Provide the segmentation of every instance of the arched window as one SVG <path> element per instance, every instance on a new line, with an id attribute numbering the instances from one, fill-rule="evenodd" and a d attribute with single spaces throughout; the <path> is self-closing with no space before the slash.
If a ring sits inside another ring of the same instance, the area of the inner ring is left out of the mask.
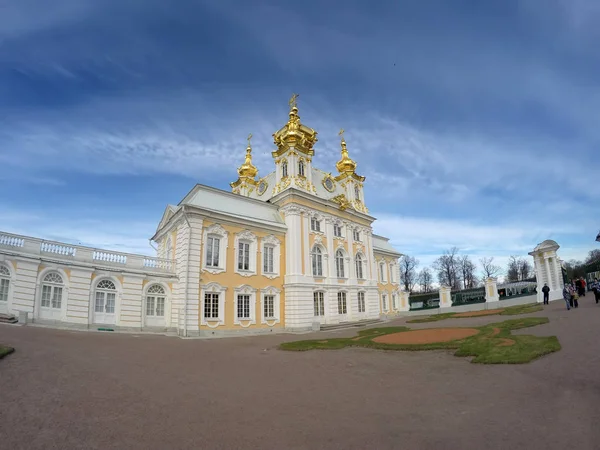
<path id="1" fill-rule="evenodd" d="M 150 287 L 147 292 L 146 301 L 146 315 L 149 316 L 160 317 L 164 317 L 165 311 L 165 302 L 166 296 L 164 288 L 160 285 L 156 284 Z"/>
<path id="2" fill-rule="evenodd" d="M 355 262 L 356 266 L 356 275 L 357 279 L 364 279 L 363 268 L 363 259 L 361 255 L 360 254 L 356 254 Z"/>
<path id="3" fill-rule="evenodd" d="M 96 287 L 95 296 L 95 313 L 114 314 L 115 310 L 116 290 L 116 285 L 110 280 L 106 279 L 100 281 Z"/>
<path id="4" fill-rule="evenodd" d="M 336 255 L 336 273 L 338 278 L 344 278 L 344 255 L 342 251 L 343 250 L 337 250 Z"/>
<path id="5" fill-rule="evenodd" d="M 312 270 L 313 276 L 323 276 L 323 256 L 320 247 L 314 246 L 311 253 L 312 265 Z"/>
<path id="6" fill-rule="evenodd" d="M 42 283 L 41 306 L 42 308 L 61 309 L 62 305 L 63 283 L 62 277 L 57 272 L 49 272 L 44 278 Z"/>
<path id="7" fill-rule="evenodd" d="M 356 185 L 354 186 L 355 198 L 356 200 L 360 200 L 360 191 L 358 186 Z"/>
<path id="8" fill-rule="evenodd" d="M 8 302 L 9 289 L 10 283 L 10 271 L 4 266 L 0 264 L 0 303 L 4 302 Z"/>
<path id="9" fill-rule="evenodd" d="M 287 161 L 283 161 L 282 164 L 282 178 L 287 177 L 288 175 L 288 168 Z"/>
<path id="10" fill-rule="evenodd" d="M 301 176 L 305 176 L 305 168 L 304 161 L 300 160 L 298 164 L 298 174 Z"/>

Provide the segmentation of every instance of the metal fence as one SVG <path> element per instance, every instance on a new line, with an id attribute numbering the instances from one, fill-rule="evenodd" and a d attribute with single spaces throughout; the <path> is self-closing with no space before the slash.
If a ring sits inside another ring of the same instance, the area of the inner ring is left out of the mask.
<path id="1" fill-rule="evenodd" d="M 440 300 L 439 296 L 439 292 L 431 292 L 433 293 L 411 295 L 409 298 L 410 309 L 411 311 L 440 308 L 439 307 Z"/>
<path id="2" fill-rule="evenodd" d="M 533 295 L 537 294 L 537 282 L 522 282 L 506 283 L 498 286 L 498 291 L 499 299 L 502 300 L 511 299 L 520 297 Z"/>
<path id="3" fill-rule="evenodd" d="M 451 293 L 452 302 L 452 306 L 457 306 L 471 304 L 482 303 L 486 301 L 485 292 L 484 286 L 479 288 L 469 289 L 468 290 L 456 291 Z"/>

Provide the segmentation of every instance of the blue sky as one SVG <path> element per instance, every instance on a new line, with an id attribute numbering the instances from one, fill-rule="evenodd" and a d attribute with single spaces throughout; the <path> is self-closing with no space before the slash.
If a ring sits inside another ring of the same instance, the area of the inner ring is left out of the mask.
<path id="1" fill-rule="evenodd" d="M 365 196 L 379 233 L 390 237 L 399 250 L 418 257 L 424 266 L 452 245 L 475 257 L 494 256 L 503 266 L 509 254 L 524 255 L 545 238 L 558 240 L 563 259 L 580 258 L 597 245 L 593 240 L 600 226 L 598 178 L 600 87 L 600 53 L 596 50 L 600 35 L 600 3 L 594 0 L 451 1 L 274 1 L 53 0 L 51 9 L 41 0 L 0 2 L 0 180 L 5 189 L 0 204 L 0 230 L 126 251 L 153 253 L 148 243 L 167 203 L 177 203 L 196 182 L 228 189 L 243 158 L 247 134 L 252 132 L 256 165 L 263 176 L 272 170 L 272 133 L 287 121 L 287 99 L 298 91 L 301 120 L 319 132 L 314 165 L 330 171 L 339 157 L 338 129 L 344 127 L 350 153 L 359 162 L 359 173 L 367 177 Z"/>

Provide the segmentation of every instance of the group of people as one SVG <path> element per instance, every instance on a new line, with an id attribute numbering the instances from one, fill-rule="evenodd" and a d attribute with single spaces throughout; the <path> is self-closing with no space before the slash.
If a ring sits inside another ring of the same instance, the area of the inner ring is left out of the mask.
<path id="1" fill-rule="evenodd" d="M 563 298 L 566 302 L 567 310 L 569 310 L 573 307 L 578 309 L 578 301 L 580 297 L 586 297 L 586 292 L 587 284 L 584 278 L 582 277 L 576 280 L 572 280 L 564 285 L 563 292 Z M 591 283 L 590 287 L 594 294 L 596 303 L 599 303 L 600 299 L 600 284 L 597 278 Z M 544 303 L 547 304 L 547 295 L 544 289 L 548 287 L 546 284 L 542 290 L 544 293 Z M 547 290 L 549 293 L 549 288 Z"/>

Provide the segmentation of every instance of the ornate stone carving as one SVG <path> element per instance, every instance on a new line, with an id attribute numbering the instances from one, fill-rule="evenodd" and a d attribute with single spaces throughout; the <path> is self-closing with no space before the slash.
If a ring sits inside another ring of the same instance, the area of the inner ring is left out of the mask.
<path id="1" fill-rule="evenodd" d="M 255 234 L 248 230 L 245 230 L 237 234 L 237 239 L 240 240 L 245 240 L 255 242 L 257 239 L 255 235 Z"/>
<path id="2" fill-rule="evenodd" d="M 223 236 L 227 236 L 228 232 L 219 224 L 214 224 L 210 226 L 206 229 L 206 230 L 208 234 L 215 234 Z"/>

